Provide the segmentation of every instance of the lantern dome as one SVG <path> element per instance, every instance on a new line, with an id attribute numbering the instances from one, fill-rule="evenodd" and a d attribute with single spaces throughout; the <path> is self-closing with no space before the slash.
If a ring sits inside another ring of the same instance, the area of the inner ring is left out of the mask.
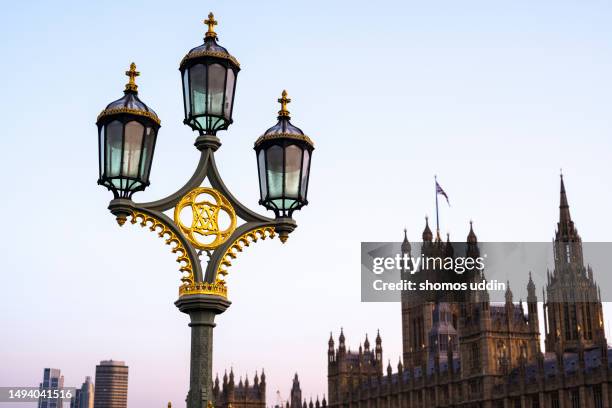
<path id="1" fill-rule="evenodd" d="M 256 152 L 259 172 L 261 198 L 260 203 L 270 210 L 274 211 L 277 217 L 290 217 L 294 211 L 308 204 L 307 195 L 311 157 L 314 147 L 312 140 L 299 128 L 291 124 L 287 105 L 291 100 L 284 89 L 281 98 L 277 100 L 281 105 L 281 109 L 278 113 L 278 122 L 256 140 L 254 148 Z"/>
<path id="2" fill-rule="evenodd" d="M 160 125 L 160 120 L 156 113 L 138 98 L 138 87 L 135 82 L 135 78 L 140 75 L 133 62 L 126 74 L 130 81 L 126 84 L 123 97 L 107 105 L 97 118 L 97 124 L 99 132 L 99 178 L 98 183 L 106 187 L 113 192 L 115 198 L 130 198 L 134 192 L 144 190 L 149 184 L 149 177 L 157 135 Z"/>
<path id="3" fill-rule="evenodd" d="M 217 43 L 218 38 L 216 33 L 213 28 L 213 27 L 219 23 L 214 19 L 213 13 L 210 13 L 208 18 L 205 22 L 209 27 L 204 39 L 204 44 L 193 48 L 186 54 L 180 64 L 180 70 L 187 65 L 193 60 L 203 57 L 214 57 L 230 61 L 235 68 L 239 69 L 240 65 L 237 59 L 229 53 L 227 49 Z"/>
<path id="4" fill-rule="evenodd" d="M 290 121 L 290 114 L 287 108 L 287 104 L 291 102 L 291 98 L 287 98 L 287 91 L 283 90 L 281 97 L 278 101 L 281 105 L 281 109 L 278 113 L 278 123 L 266 130 L 263 135 L 260 136 L 255 143 L 256 147 L 267 141 L 277 139 L 286 138 L 303 141 L 313 149 L 314 149 L 314 145 L 311 139 L 307 136 L 304 133 L 301 129 L 293 125 Z"/>
<path id="5" fill-rule="evenodd" d="M 98 115 L 97 122 L 108 119 L 112 116 L 128 113 L 129 114 L 140 115 L 149 118 L 159 125 L 160 124 L 160 120 L 156 113 L 141 100 L 138 96 L 138 86 L 135 82 L 135 78 L 141 74 L 136 69 L 136 65 L 132 63 L 129 71 L 126 71 L 126 75 L 130 78 L 129 82 L 125 85 L 124 96 L 108 104 L 104 110 Z"/>

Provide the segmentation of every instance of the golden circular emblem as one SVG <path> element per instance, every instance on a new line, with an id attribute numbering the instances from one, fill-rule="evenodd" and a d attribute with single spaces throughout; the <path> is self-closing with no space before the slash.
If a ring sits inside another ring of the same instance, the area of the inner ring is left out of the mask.
<path id="1" fill-rule="evenodd" d="M 203 250 L 215 249 L 226 241 L 236 228 L 236 214 L 230 202 L 214 188 L 200 187 L 192 190 L 183 196 L 175 208 L 174 217 L 175 222 L 191 243 L 197 248 Z"/>

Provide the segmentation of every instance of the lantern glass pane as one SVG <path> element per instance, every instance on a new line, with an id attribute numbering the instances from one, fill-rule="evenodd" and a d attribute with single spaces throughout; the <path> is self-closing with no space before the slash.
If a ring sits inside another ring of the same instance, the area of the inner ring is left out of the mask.
<path id="1" fill-rule="evenodd" d="M 190 84 L 191 92 L 191 102 L 192 106 L 191 113 L 194 115 L 200 115 L 205 113 L 206 101 L 206 71 L 205 66 L 201 64 L 198 64 L 189 69 L 191 82 Z"/>
<path id="2" fill-rule="evenodd" d="M 151 127 L 147 127 L 145 135 L 145 138 L 139 172 L 140 176 L 145 183 L 148 182 L 151 165 L 151 161 L 155 139 L 155 130 Z"/>
<path id="3" fill-rule="evenodd" d="M 125 127 L 125 141 L 123 161 L 122 175 L 126 177 L 137 178 L 139 174 L 139 167 L 142 150 L 142 145 L 144 133 L 144 126 L 136 121 L 129 121 Z"/>
<path id="4" fill-rule="evenodd" d="M 270 148 L 267 153 L 267 164 L 266 168 L 269 196 L 278 207 L 282 207 L 281 202 L 283 200 L 274 200 L 282 197 L 283 191 L 283 149 L 279 146 L 275 145 Z"/>
<path id="5" fill-rule="evenodd" d="M 308 150 L 304 150 L 304 156 L 302 166 L 301 176 L 301 180 L 300 195 L 302 200 L 305 200 L 307 192 L 309 176 L 309 170 L 310 154 Z"/>
<path id="6" fill-rule="evenodd" d="M 99 167 L 100 177 L 101 179 L 105 171 L 104 164 L 104 154 L 105 132 L 105 126 L 101 126 L 99 132 Z"/>
<path id="7" fill-rule="evenodd" d="M 183 82 L 184 90 L 183 88 L 184 101 L 185 115 L 186 117 L 190 115 L 191 111 L 190 99 L 189 82 L 189 70 L 185 70 L 183 74 Z"/>
<path id="8" fill-rule="evenodd" d="M 227 79 L 225 92 L 224 115 L 226 119 L 230 119 L 232 114 L 232 110 L 233 106 L 232 105 L 234 88 L 235 76 L 233 69 L 227 69 Z"/>
<path id="9" fill-rule="evenodd" d="M 292 198 L 296 198 L 298 197 L 302 156 L 302 151 L 297 145 L 290 145 L 285 148 L 285 197 Z"/>
<path id="10" fill-rule="evenodd" d="M 265 150 L 261 150 L 258 155 L 259 181 L 260 179 L 260 196 L 263 201 L 267 198 L 267 188 L 266 171 L 265 154 Z"/>
<path id="11" fill-rule="evenodd" d="M 106 126 L 106 152 L 105 169 L 107 177 L 116 177 L 120 175 L 123 141 L 123 124 L 119 121 L 114 121 Z"/>
<path id="12" fill-rule="evenodd" d="M 226 68 L 219 64 L 211 64 L 208 69 L 208 108 L 207 112 L 212 115 L 222 115 L 224 90 L 226 75 Z"/>

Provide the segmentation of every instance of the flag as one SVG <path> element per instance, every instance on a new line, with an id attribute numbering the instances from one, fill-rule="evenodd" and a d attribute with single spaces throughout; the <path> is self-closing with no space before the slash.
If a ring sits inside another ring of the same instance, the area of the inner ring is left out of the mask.
<path id="1" fill-rule="evenodd" d="M 436 194 L 439 194 L 444 196 L 446 200 L 448 205 L 450 206 L 449 200 L 447 195 L 440 185 L 439 185 L 437 181 L 436 182 Z"/>

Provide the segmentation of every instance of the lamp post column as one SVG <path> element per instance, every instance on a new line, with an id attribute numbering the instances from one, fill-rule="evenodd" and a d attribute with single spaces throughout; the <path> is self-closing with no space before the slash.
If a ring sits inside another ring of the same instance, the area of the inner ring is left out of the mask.
<path id="1" fill-rule="evenodd" d="M 212 406 L 212 367 L 213 345 L 213 329 L 215 325 L 214 320 L 216 315 L 224 312 L 232 302 L 219 296 L 211 295 L 190 295 L 181 297 L 175 303 L 181 312 L 189 314 L 190 318 L 191 336 L 190 379 L 190 387 L 186 398 L 187 408 L 204 408 Z"/>

